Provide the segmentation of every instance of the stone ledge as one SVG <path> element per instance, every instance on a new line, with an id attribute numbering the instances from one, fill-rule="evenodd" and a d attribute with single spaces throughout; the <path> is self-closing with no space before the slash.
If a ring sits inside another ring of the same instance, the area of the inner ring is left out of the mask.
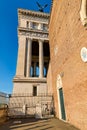
<path id="1" fill-rule="evenodd" d="M 51 16 L 49 15 L 51 14 L 42 12 L 36 11 L 38 12 L 34 11 L 33 11 L 25 9 L 20 9 L 19 7 L 18 12 L 18 13 L 24 15 L 28 15 L 40 17 L 49 18 Z"/>
<path id="2" fill-rule="evenodd" d="M 36 83 L 47 83 L 47 79 L 45 78 L 40 78 L 32 77 L 34 78 L 30 77 L 29 78 L 25 77 L 21 77 L 21 78 L 16 76 L 13 80 L 13 82 L 23 82 Z"/>
<path id="3" fill-rule="evenodd" d="M 32 32 L 36 33 L 35 32 L 37 33 L 48 34 L 48 30 L 42 30 L 30 28 L 20 27 L 18 27 L 18 31 L 23 31 Z"/>

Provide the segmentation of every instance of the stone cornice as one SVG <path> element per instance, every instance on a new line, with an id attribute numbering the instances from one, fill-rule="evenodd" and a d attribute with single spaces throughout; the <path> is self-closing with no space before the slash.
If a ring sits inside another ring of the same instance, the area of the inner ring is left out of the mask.
<path id="1" fill-rule="evenodd" d="M 30 77 L 31 78 L 21 77 L 21 78 L 16 76 L 13 80 L 13 82 L 16 82 L 14 83 L 18 82 L 22 82 L 35 83 L 39 83 L 37 84 L 42 83 L 47 83 L 47 79 L 45 78 L 36 78 L 32 77 L 34 78 Z"/>
<path id="2" fill-rule="evenodd" d="M 48 34 L 48 31 L 45 30 L 45 31 L 33 29 L 21 27 L 18 27 L 18 31 L 24 31 L 28 32 L 32 32 L 36 33 L 34 32 L 44 34 Z"/>
<path id="3" fill-rule="evenodd" d="M 30 11 L 31 10 L 22 9 L 18 9 L 18 14 L 21 15 L 19 14 L 26 15 L 37 16 L 38 17 L 47 18 L 47 20 L 50 16 L 50 14 L 42 12 Z"/>

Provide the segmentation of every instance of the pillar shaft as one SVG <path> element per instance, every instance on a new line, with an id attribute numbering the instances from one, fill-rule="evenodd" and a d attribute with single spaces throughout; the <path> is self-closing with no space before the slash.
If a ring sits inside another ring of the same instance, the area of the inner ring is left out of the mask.
<path id="1" fill-rule="evenodd" d="M 26 41 L 26 37 L 22 36 L 19 36 L 18 39 L 19 46 L 18 47 L 18 54 L 17 65 L 16 76 L 22 77 L 20 76 L 24 77 L 24 73 L 25 63 L 25 55 Z"/>
<path id="2" fill-rule="evenodd" d="M 38 29 L 43 30 L 43 24 L 41 23 L 39 23 L 39 25 Z"/>
<path id="3" fill-rule="evenodd" d="M 32 40 L 30 39 L 28 39 L 28 43 L 27 54 L 27 77 L 30 77 L 31 75 L 31 64 L 32 52 Z"/>
<path id="4" fill-rule="evenodd" d="M 29 28 L 32 28 L 32 23 L 33 22 L 29 21 Z"/>
<path id="5" fill-rule="evenodd" d="M 42 78 L 43 78 L 43 63 L 44 65 L 43 56 L 43 41 L 41 40 L 39 40 L 39 77 Z"/>

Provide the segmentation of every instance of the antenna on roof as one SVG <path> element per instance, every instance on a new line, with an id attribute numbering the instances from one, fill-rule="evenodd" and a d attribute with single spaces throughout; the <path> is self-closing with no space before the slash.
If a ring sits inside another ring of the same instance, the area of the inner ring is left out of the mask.
<path id="1" fill-rule="evenodd" d="M 38 2 L 35 3 L 38 5 L 39 9 L 40 12 L 44 12 L 44 9 L 49 5 L 47 4 L 46 4 L 43 6 L 38 3 Z"/>

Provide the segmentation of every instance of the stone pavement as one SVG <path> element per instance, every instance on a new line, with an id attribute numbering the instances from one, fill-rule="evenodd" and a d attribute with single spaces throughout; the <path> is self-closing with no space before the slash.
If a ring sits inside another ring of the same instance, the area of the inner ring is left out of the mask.
<path id="1" fill-rule="evenodd" d="M 2 125 L 0 125 L 0 130 L 80 130 L 71 125 L 67 123 L 61 121 L 55 118 L 47 119 L 38 120 L 33 118 L 29 118 L 25 119 L 12 119 Z"/>

